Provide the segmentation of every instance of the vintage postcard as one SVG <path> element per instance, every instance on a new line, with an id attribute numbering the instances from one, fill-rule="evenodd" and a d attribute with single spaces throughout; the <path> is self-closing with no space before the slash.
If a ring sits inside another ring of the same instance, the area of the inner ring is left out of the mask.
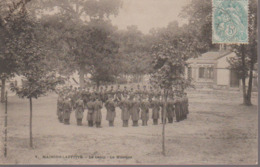
<path id="1" fill-rule="evenodd" d="M 54 165 L 197 165 L 258 165 L 258 99 L 257 12 L 258 0 L 252 0 L 5 0 L 0 2 L 0 128 L 0 165 Z"/>

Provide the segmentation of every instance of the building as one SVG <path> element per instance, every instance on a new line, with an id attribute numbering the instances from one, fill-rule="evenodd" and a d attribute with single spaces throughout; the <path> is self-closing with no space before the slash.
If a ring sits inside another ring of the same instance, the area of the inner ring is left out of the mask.
<path id="1" fill-rule="evenodd" d="M 187 61 L 188 65 L 188 66 L 185 73 L 187 78 L 192 78 L 194 86 L 197 88 L 239 88 L 242 86 L 241 81 L 235 71 L 229 69 L 230 64 L 229 66 L 228 59 L 237 55 L 233 52 L 229 51 L 214 51 L 210 52 L 207 52 L 203 54 L 197 58 L 192 58 Z M 255 72 L 254 75 L 253 82 L 253 86 L 257 88 L 257 72 Z"/>

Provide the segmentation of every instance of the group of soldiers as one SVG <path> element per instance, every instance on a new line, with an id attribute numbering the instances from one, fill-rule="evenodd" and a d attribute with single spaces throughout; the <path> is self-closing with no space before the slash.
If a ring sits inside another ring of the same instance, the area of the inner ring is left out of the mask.
<path id="1" fill-rule="evenodd" d="M 142 125 L 147 127 L 149 118 L 149 109 L 152 113 L 151 117 L 154 125 L 158 125 L 158 121 L 161 116 L 161 121 L 166 123 L 166 119 L 168 119 L 168 123 L 173 123 L 174 117 L 177 122 L 186 119 L 189 113 L 188 106 L 188 101 L 187 94 L 176 91 L 168 91 L 167 101 L 164 100 L 162 91 L 159 89 L 154 90 L 151 86 L 149 91 L 144 85 L 142 90 L 138 84 L 137 89 L 130 88 L 130 90 L 125 86 L 122 91 L 119 84 L 116 90 L 112 85 L 110 89 L 106 86 L 99 89 L 93 88 L 91 91 L 90 88 L 79 88 L 65 87 L 58 92 L 57 109 L 57 113 L 59 121 L 65 124 L 70 124 L 70 116 L 72 111 L 74 111 L 78 126 L 82 125 L 83 114 L 87 109 L 87 116 L 88 126 L 91 127 L 95 126 L 99 128 L 101 126 L 102 114 L 101 110 L 104 106 L 106 109 L 106 119 L 110 126 L 114 126 L 114 122 L 116 115 L 116 107 L 119 107 L 121 111 L 121 118 L 123 127 L 128 127 L 130 117 L 133 123 L 133 126 L 138 126 L 138 121 L 142 119 Z M 166 112 L 164 112 L 164 107 L 166 107 Z"/>

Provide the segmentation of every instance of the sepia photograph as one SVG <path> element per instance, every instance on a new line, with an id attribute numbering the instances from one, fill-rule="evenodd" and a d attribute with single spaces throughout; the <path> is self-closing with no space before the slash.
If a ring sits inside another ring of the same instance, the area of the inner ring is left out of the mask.
<path id="1" fill-rule="evenodd" d="M 257 51 L 258 39 L 257 20 L 258 0 L 0 0 L 0 165 L 258 165 L 258 56 Z"/>

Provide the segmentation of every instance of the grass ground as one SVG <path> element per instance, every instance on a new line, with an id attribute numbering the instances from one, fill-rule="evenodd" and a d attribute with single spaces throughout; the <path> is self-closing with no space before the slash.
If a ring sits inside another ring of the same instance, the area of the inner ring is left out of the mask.
<path id="1" fill-rule="evenodd" d="M 147 127 L 133 127 L 123 128 L 120 118 L 120 110 L 117 108 L 117 115 L 114 128 L 108 127 L 108 123 L 105 119 L 105 110 L 103 110 L 103 117 L 102 128 L 91 128 L 87 127 L 86 116 L 84 116 L 83 126 L 79 127 L 76 123 L 74 112 L 71 115 L 71 125 L 65 125 L 58 122 L 56 114 L 56 95 L 53 94 L 33 101 L 33 125 L 34 149 L 29 148 L 29 101 L 25 99 L 20 99 L 15 96 L 9 97 L 8 112 L 8 155 L 5 159 L 1 149 L 0 164 L 11 164 L 256 164 L 258 155 L 257 132 L 258 126 L 257 97 L 254 93 L 253 100 L 254 105 L 249 107 L 241 105 L 242 100 L 242 96 L 240 92 L 217 91 L 192 91 L 188 93 L 190 104 L 190 113 L 187 120 L 180 122 L 166 125 L 166 156 L 162 156 L 161 151 L 162 147 L 161 142 L 162 125 L 154 126 L 150 118 Z M 4 105 L 0 104 L 0 126 L 3 127 L 4 113 Z"/>

